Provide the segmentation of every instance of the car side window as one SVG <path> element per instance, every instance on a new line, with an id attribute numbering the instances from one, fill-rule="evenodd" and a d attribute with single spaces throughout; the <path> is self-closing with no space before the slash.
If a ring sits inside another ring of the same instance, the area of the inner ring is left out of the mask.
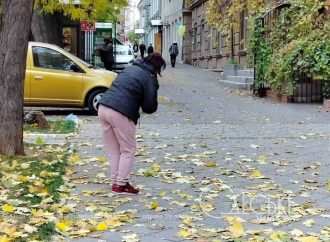
<path id="1" fill-rule="evenodd" d="M 57 51 L 48 48 L 42 47 L 34 47 L 32 48 L 33 56 L 34 66 L 42 68 L 58 70 L 67 71 L 73 72 L 74 71 L 72 67 L 73 66 L 77 66 L 73 61 L 64 55 Z"/>

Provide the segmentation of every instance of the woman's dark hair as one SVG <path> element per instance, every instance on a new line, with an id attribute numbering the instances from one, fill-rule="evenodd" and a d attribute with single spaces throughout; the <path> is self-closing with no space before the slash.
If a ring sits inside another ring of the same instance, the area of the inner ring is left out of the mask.
<path id="1" fill-rule="evenodd" d="M 150 64 L 154 67 L 156 73 L 161 76 L 161 71 L 165 70 L 166 66 L 166 62 L 165 61 L 159 53 L 155 52 L 147 56 L 144 60 Z"/>

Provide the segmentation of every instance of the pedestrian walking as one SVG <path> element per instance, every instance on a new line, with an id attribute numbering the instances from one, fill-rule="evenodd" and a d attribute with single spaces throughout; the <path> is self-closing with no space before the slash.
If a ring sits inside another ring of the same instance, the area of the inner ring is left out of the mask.
<path id="1" fill-rule="evenodd" d="M 178 44 L 177 43 L 173 43 L 170 47 L 169 52 L 170 54 L 171 64 L 174 69 L 176 63 L 176 59 L 179 53 L 178 46 Z"/>
<path id="2" fill-rule="evenodd" d="M 139 46 L 137 42 L 135 42 L 133 46 L 133 49 L 134 57 L 137 58 L 139 50 Z"/>
<path id="3" fill-rule="evenodd" d="M 150 43 L 147 50 L 147 54 L 150 55 L 153 53 L 154 53 L 154 48 L 152 44 L 153 43 Z"/>
<path id="4" fill-rule="evenodd" d="M 110 38 L 105 38 L 104 40 L 104 44 L 100 50 L 100 54 L 101 60 L 104 64 L 105 69 L 112 71 L 112 69 L 114 62 L 113 48 L 112 39 Z"/>
<path id="5" fill-rule="evenodd" d="M 112 184 L 112 191 L 115 193 L 121 193 L 136 194 L 140 191 L 129 183 L 129 174 L 131 173 L 135 159 L 136 145 L 136 125 L 140 116 L 139 109 L 148 114 L 156 112 L 158 104 L 157 99 L 157 95 L 159 87 L 157 77 L 166 66 L 164 59 L 158 53 L 154 53 L 143 59 L 136 60 L 133 65 L 128 67 L 117 77 L 108 91 L 106 91 L 101 100 L 98 113 L 103 129 L 104 144 L 105 150 L 110 160 L 110 165 Z"/>
<path id="6" fill-rule="evenodd" d="M 141 58 L 143 59 L 145 54 L 146 48 L 146 47 L 142 42 L 139 47 Z"/>

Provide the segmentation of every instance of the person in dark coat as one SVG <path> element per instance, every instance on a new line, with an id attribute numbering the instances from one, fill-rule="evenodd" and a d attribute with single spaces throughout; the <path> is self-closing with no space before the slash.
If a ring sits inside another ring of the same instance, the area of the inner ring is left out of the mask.
<path id="1" fill-rule="evenodd" d="M 139 50 L 139 46 L 137 42 L 135 42 L 133 46 L 134 57 L 137 58 Z"/>
<path id="2" fill-rule="evenodd" d="M 146 47 L 142 42 L 139 47 L 141 58 L 143 59 L 145 54 L 146 48 Z"/>
<path id="3" fill-rule="evenodd" d="M 112 71 L 112 68 L 114 63 L 114 59 L 113 46 L 112 39 L 110 38 L 105 38 L 104 40 L 104 44 L 100 50 L 101 61 L 105 64 L 104 65 L 105 69 Z"/>
<path id="4" fill-rule="evenodd" d="M 154 53 L 154 48 L 152 44 L 153 43 L 150 43 L 147 50 L 147 54 L 150 55 L 153 53 Z"/>
<path id="5" fill-rule="evenodd" d="M 144 113 L 150 114 L 156 112 L 158 105 L 157 96 L 159 85 L 157 77 L 166 66 L 164 59 L 157 52 L 144 58 L 135 61 L 132 66 L 127 67 L 114 81 L 108 91 L 107 90 L 101 99 L 98 114 L 103 128 L 104 146 L 110 161 L 112 185 L 112 191 L 115 193 L 124 193 L 137 194 L 139 190 L 130 185 L 128 181 L 135 159 L 136 145 L 136 125 L 140 116 L 139 112 L 140 107 Z"/>
<path id="6" fill-rule="evenodd" d="M 176 63 L 176 59 L 179 53 L 178 46 L 178 44 L 177 43 L 173 43 L 170 47 L 169 52 L 170 54 L 171 64 L 174 69 Z"/>

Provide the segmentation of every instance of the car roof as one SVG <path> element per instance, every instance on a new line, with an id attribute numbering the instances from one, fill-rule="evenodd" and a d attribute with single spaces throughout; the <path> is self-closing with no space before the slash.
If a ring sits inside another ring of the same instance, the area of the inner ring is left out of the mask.
<path id="1" fill-rule="evenodd" d="M 29 46 L 38 46 L 47 48 L 56 49 L 60 49 L 60 47 L 56 45 L 47 43 L 39 42 L 29 42 Z"/>

